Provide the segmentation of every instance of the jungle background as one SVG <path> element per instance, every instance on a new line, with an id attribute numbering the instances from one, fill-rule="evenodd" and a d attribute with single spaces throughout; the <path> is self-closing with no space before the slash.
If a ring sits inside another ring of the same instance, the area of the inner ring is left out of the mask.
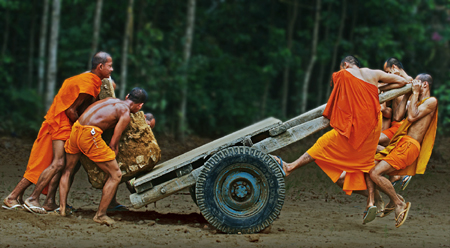
<path id="1" fill-rule="evenodd" d="M 450 2 L 445 0 L 396 0 L 370 1 L 348 0 L 261 0 L 257 1 L 233 0 L 122 0 L 118 1 L 56 0 L 0 0 L 0 133 L 6 135 L 34 137 L 39 129 L 46 111 L 65 79 L 90 69 L 90 59 L 93 53 L 101 50 L 112 54 L 115 69 L 112 75 L 118 86 L 116 93 L 121 99 L 132 88 L 138 86 L 147 90 L 150 97 L 143 110 L 154 114 L 157 120 L 156 133 L 204 136 L 213 138 L 227 134 L 270 116 L 286 120 L 325 103 L 330 92 L 330 79 L 332 72 L 339 70 L 339 63 L 343 56 L 351 54 L 357 56 L 365 67 L 381 69 L 386 58 L 396 57 L 401 60 L 407 73 L 414 77 L 420 72 L 430 73 L 434 78 L 433 93 L 439 100 L 439 134 L 447 134 L 450 123 L 450 81 L 449 77 Z"/>

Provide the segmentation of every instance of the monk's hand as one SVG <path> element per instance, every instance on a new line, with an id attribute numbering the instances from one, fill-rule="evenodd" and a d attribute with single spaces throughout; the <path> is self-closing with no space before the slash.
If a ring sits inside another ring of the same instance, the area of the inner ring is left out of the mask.
<path id="1" fill-rule="evenodd" d="M 399 72 L 398 68 L 393 67 L 392 69 L 391 67 L 391 73 L 396 75 L 400 76 L 400 70 Z"/>
<path id="2" fill-rule="evenodd" d="M 419 93 L 421 88 L 422 82 L 419 80 L 413 80 L 412 83 L 412 92 L 415 93 Z"/>

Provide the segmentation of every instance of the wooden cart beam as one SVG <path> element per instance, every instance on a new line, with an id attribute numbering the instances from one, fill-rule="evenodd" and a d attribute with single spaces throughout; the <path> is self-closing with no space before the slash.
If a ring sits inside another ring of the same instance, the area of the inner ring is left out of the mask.
<path id="1" fill-rule="evenodd" d="M 257 148 L 266 153 L 269 153 L 293 143 L 308 136 L 329 126 L 329 120 L 321 116 L 317 117 L 311 120 L 311 116 L 316 116 L 318 111 L 323 107 L 325 109 L 325 104 L 320 107 L 299 116 L 298 118 L 307 114 L 310 114 L 302 119 L 292 119 L 288 122 L 284 123 L 280 126 L 290 127 L 285 130 L 285 131 L 278 135 L 274 137 L 270 137 L 263 140 L 254 145 L 253 147 Z M 401 88 L 391 90 L 379 95 L 380 104 L 393 99 L 394 99 L 411 91 L 411 84 L 408 84 Z M 269 132 L 277 132 L 282 131 L 277 127 L 270 130 Z M 291 127 L 295 121 L 295 123 L 300 123 L 295 126 Z"/>
<path id="2" fill-rule="evenodd" d="M 325 110 L 326 104 L 325 104 L 298 116 L 287 121 L 280 125 L 274 128 L 269 131 L 270 136 L 276 136 L 288 130 L 288 129 L 309 121 L 317 118 L 322 116 L 323 111 Z M 397 97 L 405 94 L 411 91 L 411 84 L 408 84 L 401 88 L 391 90 L 383 93 L 379 95 L 379 99 L 380 103 L 382 103 L 393 99 Z"/>

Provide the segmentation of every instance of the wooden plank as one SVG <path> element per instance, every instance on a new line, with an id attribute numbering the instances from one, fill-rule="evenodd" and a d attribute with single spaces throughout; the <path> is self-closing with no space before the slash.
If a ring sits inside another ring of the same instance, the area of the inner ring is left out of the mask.
<path id="1" fill-rule="evenodd" d="M 184 176 L 177 178 L 173 179 L 162 184 L 156 186 L 150 190 L 144 192 L 139 194 L 137 193 L 130 195 L 130 200 L 134 208 L 140 208 L 146 205 L 157 201 L 173 194 L 181 190 L 191 186 L 195 185 L 198 176 L 203 166 L 199 168 Z"/>
<path id="2" fill-rule="evenodd" d="M 254 145 L 253 147 L 259 149 L 265 153 L 269 153 L 291 144 L 304 138 L 308 136 L 329 126 L 329 120 L 322 116 L 315 119 L 307 122 L 288 129 L 287 131 L 279 135 L 274 137 L 270 137 L 263 140 Z"/>
<path id="3" fill-rule="evenodd" d="M 379 95 L 379 99 L 380 103 L 384 103 L 385 102 L 396 98 L 407 93 L 411 92 L 412 88 L 411 89 L 412 85 L 411 84 L 407 84 L 401 88 L 390 90 L 383 93 Z"/>
<path id="4" fill-rule="evenodd" d="M 194 162 L 199 159 L 213 154 L 218 151 L 241 142 L 245 139 L 246 136 L 253 136 L 269 130 L 272 128 L 281 124 L 281 120 L 271 117 L 245 128 L 199 147 L 181 155 L 156 166 L 151 172 L 135 180 L 134 185 L 136 187 L 177 169 Z"/>
<path id="5" fill-rule="evenodd" d="M 316 108 L 298 116 L 289 120 L 285 122 L 281 125 L 275 127 L 269 131 L 270 136 L 275 136 L 280 134 L 284 132 L 290 128 L 301 124 L 319 117 L 321 116 L 326 107 L 326 104 Z M 380 103 L 382 103 L 393 99 L 401 95 L 403 95 L 411 91 L 411 84 L 404 85 L 404 87 L 387 91 L 379 95 L 379 99 Z"/>
<path id="6" fill-rule="evenodd" d="M 304 114 L 308 114 L 310 115 L 301 120 L 299 119 L 291 122 L 285 126 L 289 126 L 295 123 L 302 123 L 296 126 L 288 128 L 285 132 L 277 136 L 267 138 L 256 144 L 252 146 L 266 153 L 269 153 L 293 143 L 310 135 L 329 126 L 329 120 L 322 116 L 312 120 L 307 121 L 303 123 L 301 121 L 307 120 L 311 118 L 311 116 L 316 116 L 318 111 L 321 107 L 325 108 L 325 104 L 320 107 L 315 109 L 314 108 L 314 112 L 310 111 Z M 404 85 L 404 87 L 388 91 L 379 95 L 379 99 L 380 103 L 382 103 L 394 99 L 411 91 L 411 84 Z M 275 129 L 279 130 L 279 126 L 275 128 L 270 130 L 271 131 Z"/>

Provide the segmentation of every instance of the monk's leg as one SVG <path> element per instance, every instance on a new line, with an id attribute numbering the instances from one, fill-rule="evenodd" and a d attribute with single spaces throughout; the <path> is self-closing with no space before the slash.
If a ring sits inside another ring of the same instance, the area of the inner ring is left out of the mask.
<path id="1" fill-rule="evenodd" d="M 4 199 L 3 204 L 8 207 L 12 207 L 12 206 L 21 204 L 22 198 L 23 195 L 26 189 L 32 184 L 28 179 L 24 178 L 22 178 L 10 194 Z"/>
<path id="2" fill-rule="evenodd" d="M 293 162 L 292 163 L 288 163 L 283 161 L 283 169 L 285 172 L 287 177 L 290 173 L 296 169 L 301 167 L 309 163 L 314 161 L 314 157 L 313 159 L 306 151 L 303 155 Z M 279 163 L 281 162 L 278 157 L 274 157 L 277 161 Z"/>
<path id="3" fill-rule="evenodd" d="M 105 162 L 99 162 L 95 163 L 105 172 L 108 173 L 109 176 L 104 186 L 102 191 L 102 195 L 98 211 L 94 217 L 94 221 L 103 224 L 107 224 L 109 225 L 114 223 L 114 221 L 108 217 L 106 213 L 108 206 L 113 198 L 117 190 L 118 185 L 121 181 L 122 175 L 116 160 Z"/>
<path id="4" fill-rule="evenodd" d="M 383 160 L 378 163 L 375 167 L 373 167 L 369 174 L 371 179 L 379 188 L 382 191 L 390 198 L 391 203 L 395 208 L 395 212 L 397 217 L 405 208 L 407 204 L 401 200 L 398 196 L 392 184 L 384 175 L 396 170 L 391 165 Z"/>
<path id="5" fill-rule="evenodd" d="M 53 148 L 53 152 L 54 156 L 52 162 L 49 167 L 46 168 L 41 174 L 39 178 L 35 188 L 30 197 L 25 200 L 25 204 L 29 206 L 37 207 L 41 207 L 39 201 L 39 197 L 43 190 L 50 182 L 55 174 L 56 174 L 64 168 L 65 162 L 65 154 L 64 147 L 65 141 L 61 140 L 55 140 L 52 142 Z M 34 208 L 40 213 L 44 213 L 46 210 L 41 210 Z"/>
<path id="6" fill-rule="evenodd" d="M 56 203 L 56 194 L 59 183 L 61 176 L 61 172 L 58 172 L 52 179 L 49 184 L 48 188 L 48 192 L 46 198 L 44 202 L 43 207 L 45 210 L 50 211 L 55 210 L 58 206 Z"/>
<path id="7" fill-rule="evenodd" d="M 66 216 L 67 197 L 73 180 L 72 179 L 75 173 L 76 166 L 81 154 L 82 153 L 72 154 L 67 153 L 66 156 L 66 166 L 62 174 L 61 179 L 59 184 L 60 190 L 60 212 L 61 216 Z"/>

